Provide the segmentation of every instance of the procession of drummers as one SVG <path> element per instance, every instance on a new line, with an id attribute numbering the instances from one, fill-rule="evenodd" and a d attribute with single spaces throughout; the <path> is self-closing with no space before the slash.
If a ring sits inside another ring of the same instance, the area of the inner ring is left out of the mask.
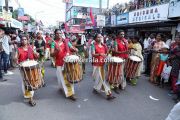
<path id="1" fill-rule="evenodd" d="M 129 40 L 125 39 L 125 32 L 121 30 L 117 32 L 117 36 L 113 35 L 107 39 L 99 33 L 92 35 L 87 40 L 85 35 L 73 34 L 69 35 L 64 33 L 61 29 L 56 29 L 52 35 L 47 33 L 45 38 L 43 38 L 42 32 L 38 32 L 31 37 L 27 34 L 21 34 L 16 56 L 17 64 L 22 77 L 22 88 L 24 99 L 28 99 L 29 106 L 35 106 L 36 104 L 34 97 L 35 92 L 42 87 L 47 87 L 44 78 L 46 73 L 44 64 L 47 60 L 51 60 L 51 65 L 56 68 L 56 74 L 60 93 L 65 95 L 66 98 L 73 101 L 77 100 L 74 87 L 75 87 L 76 83 L 81 84 L 80 81 L 86 78 L 86 64 L 90 63 L 93 69 L 92 72 L 92 80 L 94 81 L 94 85 L 92 85 L 92 92 L 95 94 L 104 94 L 107 100 L 112 100 L 116 98 L 113 93 L 119 94 L 120 90 L 124 90 L 127 84 L 134 86 L 138 83 L 138 79 L 140 79 L 142 71 L 143 72 L 147 73 L 148 69 L 149 59 L 151 59 L 150 62 L 149 73 L 150 77 L 149 81 L 156 85 L 163 85 L 166 80 L 162 75 L 165 67 L 171 66 L 171 73 L 168 77 L 168 79 L 171 79 L 172 89 L 177 95 L 176 101 L 180 99 L 180 93 L 178 77 L 179 73 L 180 61 L 180 36 L 175 36 L 175 41 L 170 47 L 162 41 L 162 34 L 157 34 L 155 41 L 151 41 L 151 47 L 146 47 L 142 45 L 138 36 L 134 36 L 128 39 Z M 1 34 L 1 42 L 3 38 L 3 34 Z M 5 29 L 0 29 L 0 33 L 1 32 Z M 144 39 L 144 44 L 146 41 Z M 151 52 L 151 55 L 148 53 Z M 151 56 L 151 58 L 147 57 Z"/>

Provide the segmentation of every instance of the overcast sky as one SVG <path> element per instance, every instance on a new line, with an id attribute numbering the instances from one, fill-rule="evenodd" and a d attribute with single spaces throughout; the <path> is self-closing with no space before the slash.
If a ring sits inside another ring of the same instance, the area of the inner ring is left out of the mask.
<path id="1" fill-rule="evenodd" d="M 17 9 L 18 5 L 17 3 L 19 2 L 22 8 L 23 7 L 25 9 L 25 13 L 29 14 L 34 18 L 38 20 L 42 20 L 45 25 L 56 25 L 57 21 L 65 21 L 65 5 L 62 1 L 64 0 L 10 0 L 12 5 L 16 7 Z M 127 2 L 130 0 L 110 0 L 110 6 L 112 6 L 117 3 Z"/>

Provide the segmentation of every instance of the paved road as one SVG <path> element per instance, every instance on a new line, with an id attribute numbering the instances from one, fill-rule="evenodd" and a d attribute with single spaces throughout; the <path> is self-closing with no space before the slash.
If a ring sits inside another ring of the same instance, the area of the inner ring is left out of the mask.
<path id="1" fill-rule="evenodd" d="M 9 80 L 6 82 L 0 83 L 0 120 L 164 120 L 169 112 L 172 108 L 174 104 L 171 98 L 167 93 L 168 93 L 167 89 L 163 89 L 153 85 L 148 82 L 146 77 L 142 76 L 138 82 L 137 86 L 127 86 L 125 90 L 120 92 L 120 95 L 115 95 L 117 98 L 113 101 L 107 101 L 104 95 L 96 95 L 92 93 L 92 89 L 93 83 L 91 75 L 92 71 L 91 65 L 87 65 L 86 75 L 81 83 L 76 85 L 75 91 L 78 98 L 79 99 L 75 102 L 68 100 L 57 90 L 59 90 L 55 73 L 55 69 L 50 67 L 50 63 L 46 63 L 46 72 L 45 79 L 47 86 L 41 89 L 36 92 L 35 97 L 37 104 L 34 108 L 28 106 L 27 102 L 23 98 L 21 88 L 21 78 L 18 70 L 14 70 L 15 75 L 8 76 Z M 155 101 L 149 98 L 150 95 L 155 98 L 159 98 L 159 101 Z"/>

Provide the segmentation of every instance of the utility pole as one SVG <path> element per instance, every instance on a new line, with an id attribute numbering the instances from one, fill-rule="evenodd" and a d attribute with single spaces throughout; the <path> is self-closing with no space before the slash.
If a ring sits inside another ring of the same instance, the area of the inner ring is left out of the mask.
<path id="1" fill-rule="evenodd" d="M 6 0 L 5 1 L 5 9 L 7 13 L 8 11 L 9 3 L 8 2 L 10 1 Z"/>
<path id="2" fill-rule="evenodd" d="M 99 0 L 99 14 L 102 15 L 102 0 Z M 102 26 L 98 26 L 100 27 L 100 32 L 102 35 Z"/>
<path id="3" fill-rule="evenodd" d="M 107 0 L 107 9 L 109 9 L 109 2 L 111 1 Z"/>
<path id="4" fill-rule="evenodd" d="M 8 14 L 9 4 L 8 2 L 10 1 L 6 0 L 5 1 L 5 14 L 7 15 Z M 6 24 L 7 28 L 9 26 L 7 21 Z"/>
<path id="5" fill-rule="evenodd" d="M 102 0 L 99 0 L 99 8 L 100 10 L 99 11 L 101 15 L 102 12 Z"/>

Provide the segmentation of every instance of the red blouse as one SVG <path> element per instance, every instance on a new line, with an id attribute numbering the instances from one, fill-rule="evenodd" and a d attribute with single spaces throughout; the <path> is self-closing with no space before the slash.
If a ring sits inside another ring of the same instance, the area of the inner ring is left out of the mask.
<path id="1" fill-rule="evenodd" d="M 49 37 L 45 37 L 46 43 L 46 48 L 50 48 L 49 40 L 50 42 L 51 38 Z"/>
<path id="2" fill-rule="evenodd" d="M 34 54 L 31 46 L 28 46 L 28 49 L 26 50 L 23 49 L 23 47 L 18 48 L 18 55 L 19 53 L 18 61 L 19 63 L 27 60 L 28 59 L 32 60 L 37 58 L 38 57 Z"/>
<path id="3" fill-rule="evenodd" d="M 93 66 L 103 66 L 105 62 L 105 57 L 103 56 L 96 56 L 94 57 L 93 58 Z M 101 48 L 97 43 L 94 43 L 95 54 L 101 54 L 99 53 L 104 54 L 108 53 L 107 52 L 107 50 L 105 46 L 103 44 Z"/>
<path id="4" fill-rule="evenodd" d="M 118 49 L 118 52 L 121 52 L 128 51 L 128 44 L 126 39 L 121 39 L 117 38 L 116 41 Z M 119 57 L 125 59 L 129 58 L 128 57 L 128 54 L 117 54 L 117 53 L 113 56 Z"/>
<path id="5" fill-rule="evenodd" d="M 65 43 L 66 42 L 62 42 L 61 46 L 60 44 L 59 46 L 58 44 L 59 41 L 55 40 L 55 48 L 59 48 L 58 47 L 61 49 L 59 51 L 55 53 L 55 56 L 56 66 L 63 66 L 64 62 L 64 57 L 66 56 L 67 52 L 67 48 L 65 47 L 67 47 Z"/>

